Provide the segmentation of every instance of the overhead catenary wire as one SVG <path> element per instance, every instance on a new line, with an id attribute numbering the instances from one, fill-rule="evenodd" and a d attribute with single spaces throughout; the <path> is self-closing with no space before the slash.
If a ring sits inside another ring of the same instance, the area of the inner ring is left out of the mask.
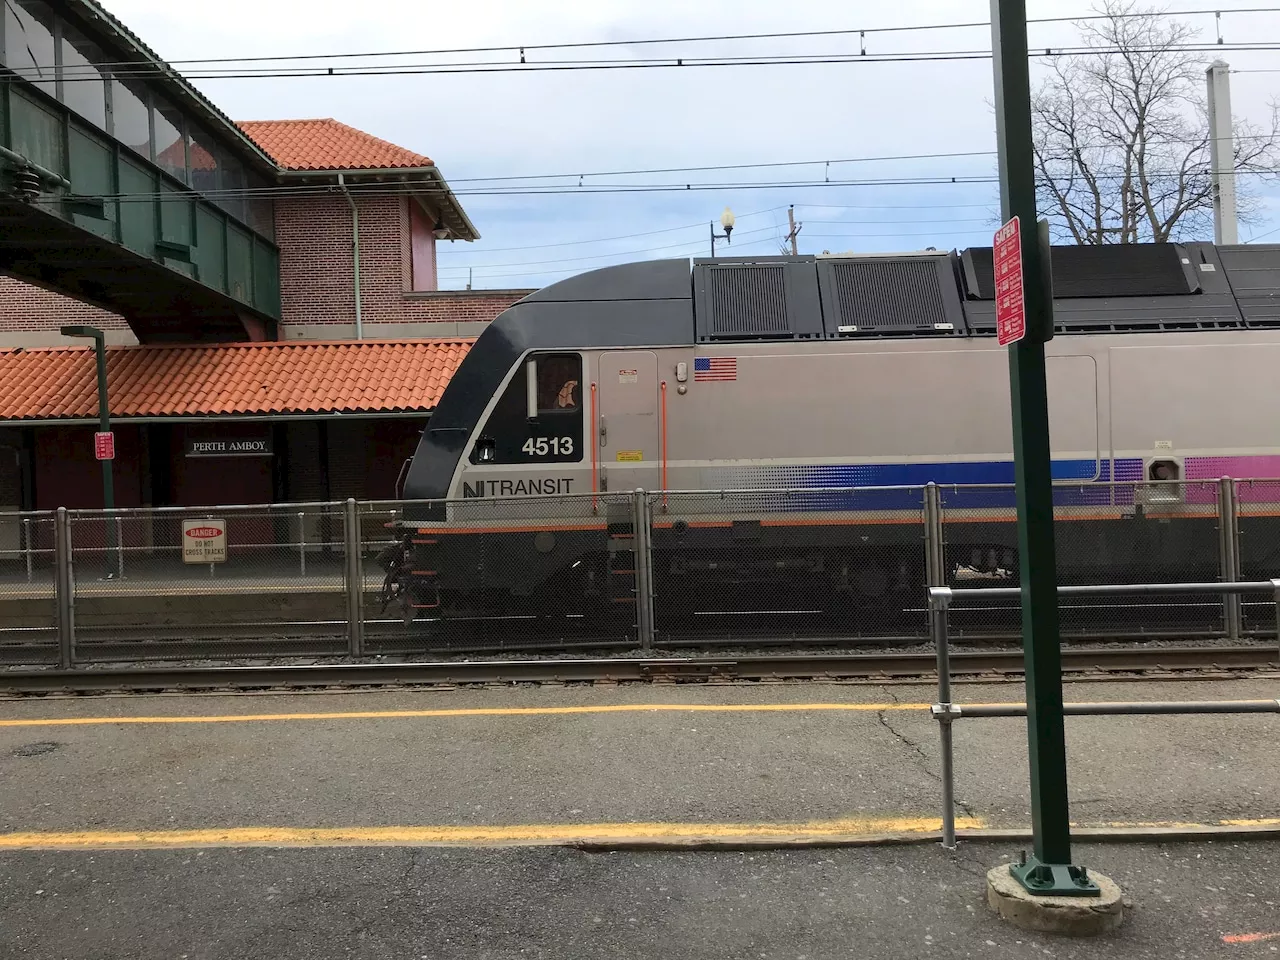
<path id="1" fill-rule="evenodd" d="M 520 186 L 450 190 L 430 184 L 390 184 L 351 190 L 353 196 L 381 196 L 432 195 L 519 197 L 614 194 L 685 193 L 713 191 L 803 190 L 819 188 L 977 185 L 998 183 L 998 176 L 983 174 L 948 175 L 829 180 L 750 181 L 693 183 L 663 183 Z M 331 194 L 336 189 L 329 184 L 211 190 L 194 190 L 190 196 L 213 200 L 268 199 Z M 103 200 L 150 202 L 159 199 L 175 200 L 188 198 L 173 192 L 150 191 L 137 193 L 100 195 Z M 1280 168 L 1265 167 L 1225 171 L 1224 176 L 1280 176 Z M 1185 175 L 1181 170 L 1152 170 L 1144 174 L 1151 181 Z M 1133 175 L 1122 172 L 1096 172 L 1093 178 L 1104 181 L 1123 180 Z"/>
<path id="2" fill-rule="evenodd" d="M 809 219 L 805 223 L 837 225 L 916 225 L 925 226 L 986 223 L 990 218 L 973 218 L 924 220 L 900 219 L 885 220 L 821 220 Z M 647 235 L 640 234 L 626 237 L 536 244 L 515 247 L 499 248 L 480 247 L 475 249 L 462 248 L 454 251 L 453 256 L 486 256 L 497 252 L 535 250 L 564 246 L 609 242 Z M 704 233 L 698 239 L 705 242 L 706 220 L 696 223 L 657 232 L 667 233 L 679 231 L 700 230 Z M 776 221 L 772 227 L 781 237 L 787 229 L 780 223 Z M 508 261 L 496 266 L 506 266 L 538 261 Z M 739 222 L 752 214 L 744 214 L 736 217 Z M 745 235 L 742 231 L 735 231 L 734 237 Z M 470 264 L 475 267 L 495 265 L 489 264 Z M 782 207 L 763 212 L 771 214 Z M 973 206 L 992 208 L 991 204 Z M 797 205 L 797 213 L 802 205 Z M 649 250 L 660 248 L 645 248 Z"/>
<path id="3" fill-rule="evenodd" d="M 469 270 L 474 270 L 476 278 L 489 280 L 516 277 L 545 277 L 579 273 L 583 268 L 573 268 L 510 272 L 481 272 L 481 267 L 456 267 L 452 268 L 441 268 L 440 273 L 448 279 L 461 280 L 467 276 Z M 856 234 L 852 235 L 823 235 L 832 238 L 859 239 L 884 239 L 908 237 L 919 237 L 919 232 L 905 233 Z M 773 236 L 764 237 L 731 246 L 727 255 L 732 255 L 733 249 L 741 249 L 762 244 L 776 244 L 781 238 L 780 233 Z M 977 229 L 961 231 L 961 235 L 980 233 Z M 682 246 L 693 248 L 700 246 L 696 240 Z M 698 250 L 690 250 L 687 256 L 698 256 Z M 700 244 L 705 249 L 706 242 L 704 238 Z M 678 258 L 678 254 L 671 254 L 671 258 Z"/>
<path id="4" fill-rule="evenodd" d="M 827 37 L 861 37 L 890 34 L 946 31 L 989 28 L 991 22 L 984 20 L 900 25 L 832 28 L 819 30 L 784 31 L 650 38 L 524 43 L 463 47 L 328 53 L 278 54 L 226 57 L 188 58 L 170 60 L 150 59 L 103 62 L 101 66 L 159 68 L 236 63 L 256 63 L 329 60 L 375 59 L 412 56 L 443 56 L 508 52 L 525 56 L 534 51 L 696 44 L 717 42 L 797 39 Z M 1182 17 L 1261 14 L 1280 12 L 1280 7 L 1220 7 L 1162 11 L 1163 15 Z M 1028 19 L 1028 24 L 1078 23 L 1107 19 L 1131 19 L 1153 16 L 1149 12 L 1136 11 L 1035 18 Z"/>
<path id="5" fill-rule="evenodd" d="M 750 56 L 703 58 L 669 58 L 645 60 L 569 61 L 554 63 L 516 63 L 488 62 L 453 64 L 420 64 L 390 67 L 329 68 L 249 71 L 192 71 L 184 73 L 184 78 L 192 80 L 275 79 L 525 73 L 561 73 L 566 72 L 788 66 L 809 66 L 857 64 L 953 62 L 990 60 L 991 53 L 988 49 L 884 54 L 829 54 Z M 1035 59 L 1074 56 L 1094 56 L 1111 54 L 1173 51 L 1191 53 L 1272 53 L 1280 50 L 1280 40 L 1245 44 L 1192 44 L 1155 48 L 1121 48 L 1057 47 L 1034 51 L 1029 56 Z M 162 75 L 153 70 L 124 70 L 113 72 L 119 79 L 152 79 Z M 63 82 L 102 81 L 99 75 L 63 77 Z M 40 79 L 20 76 L 7 79 Z"/>
<path id="6" fill-rule="evenodd" d="M 683 69 L 725 67 L 937 62 L 991 59 L 991 50 L 985 49 L 905 51 L 883 53 L 851 52 L 800 54 L 767 54 L 700 57 L 625 58 L 601 60 L 519 61 L 497 60 L 387 65 L 186 70 L 182 79 L 318 78 L 450 74 L 481 74 L 517 72 L 559 72 L 585 70 Z M 1280 40 L 1230 43 L 1190 43 L 1152 47 L 1048 46 L 1031 50 L 1032 59 L 1148 52 L 1258 53 L 1280 51 Z M 176 78 L 169 67 L 128 64 L 106 69 L 117 79 Z M 62 69 L 63 82 L 102 81 L 102 72 L 93 66 Z M 2 79 L 48 80 L 45 76 L 21 69 Z"/>
<path id="7" fill-rule="evenodd" d="M 444 269 L 459 272 L 500 268 L 575 262 L 604 259 L 663 251 L 707 243 L 704 236 L 663 245 L 636 249 L 611 251 L 598 254 L 537 260 L 515 260 L 498 263 L 472 263 Z M 887 225 L 897 224 L 906 225 L 918 223 L 926 227 L 936 223 L 949 224 L 987 224 L 987 219 L 973 218 L 962 220 L 922 221 L 866 221 L 868 225 L 882 224 Z M 901 233 L 814 233 L 809 235 L 816 237 L 854 238 L 861 237 L 876 238 L 917 235 L 923 231 Z M 765 233 L 775 233 L 775 239 L 783 233 L 780 225 L 775 225 L 744 231 L 735 231 L 733 237 L 741 243 L 740 238 Z M 815 223 L 848 224 L 858 225 L 859 221 L 808 221 Z M 471 252 L 482 255 L 494 252 L 481 249 Z"/>
<path id="8" fill-rule="evenodd" d="M 494 264 L 469 264 L 465 267 L 452 268 L 461 270 L 470 269 L 480 270 L 492 267 L 525 266 L 585 261 L 647 253 L 690 246 L 696 242 L 706 243 L 706 237 L 698 241 L 692 239 L 659 246 L 628 250 L 614 251 L 599 254 L 538 260 L 525 260 Z M 769 232 L 776 232 L 776 226 L 768 226 L 744 231 L 734 231 L 734 237 L 749 236 Z"/>

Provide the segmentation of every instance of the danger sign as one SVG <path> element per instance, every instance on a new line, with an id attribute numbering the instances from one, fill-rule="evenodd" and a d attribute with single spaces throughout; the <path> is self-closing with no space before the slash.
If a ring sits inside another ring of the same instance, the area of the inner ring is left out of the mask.
<path id="1" fill-rule="evenodd" d="M 94 446 L 96 459 L 101 460 L 113 460 L 115 457 L 115 448 L 114 433 L 109 431 L 105 432 L 99 432 L 94 433 Z"/>
<path id="2" fill-rule="evenodd" d="M 1025 303 L 1019 217 L 1014 216 L 995 233 L 993 254 L 996 309 L 996 325 L 998 344 L 1006 346 L 1023 339 L 1026 333 Z"/>
<path id="3" fill-rule="evenodd" d="M 205 518 L 182 521 L 182 554 L 184 562 L 205 564 L 225 562 L 227 553 L 226 534 L 226 526 L 222 520 Z"/>

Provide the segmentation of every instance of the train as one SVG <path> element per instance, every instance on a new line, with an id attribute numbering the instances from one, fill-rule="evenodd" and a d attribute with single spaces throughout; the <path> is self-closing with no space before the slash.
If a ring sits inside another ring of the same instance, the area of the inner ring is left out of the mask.
<path id="1" fill-rule="evenodd" d="M 649 491 L 649 549 L 654 588 L 668 609 L 690 615 L 709 605 L 741 609 L 860 604 L 889 613 L 919 609 L 925 573 L 921 536 L 921 485 L 939 484 L 946 512 L 946 574 L 1018 582 L 1008 352 L 996 342 L 992 247 L 875 254 L 651 260 L 601 268 L 551 284 L 509 307 L 480 334 L 447 386 L 402 477 L 395 545 L 384 556 L 387 601 L 397 603 L 406 621 L 534 611 L 583 615 L 633 598 L 635 490 Z M 1059 561 L 1065 582 L 1218 578 L 1214 480 L 1280 478 L 1280 245 L 1168 243 L 1051 247 L 1054 335 L 1046 344 L 1053 474 L 1060 487 Z M 1241 561 L 1261 568 L 1280 563 L 1280 537 L 1252 536 Z"/>

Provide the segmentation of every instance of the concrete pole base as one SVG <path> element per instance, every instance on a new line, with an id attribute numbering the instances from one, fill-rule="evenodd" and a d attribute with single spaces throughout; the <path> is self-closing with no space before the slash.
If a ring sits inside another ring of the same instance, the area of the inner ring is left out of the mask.
<path id="1" fill-rule="evenodd" d="M 987 900 L 990 910 L 1014 925 L 1027 930 L 1069 936 L 1092 936 L 1117 929 L 1123 921 L 1124 907 L 1120 888 L 1110 879 L 1091 870 L 1088 877 L 1101 889 L 1098 897 L 1060 897 L 1031 895 L 1011 874 L 1009 864 L 991 869 L 987 875 Z"/>

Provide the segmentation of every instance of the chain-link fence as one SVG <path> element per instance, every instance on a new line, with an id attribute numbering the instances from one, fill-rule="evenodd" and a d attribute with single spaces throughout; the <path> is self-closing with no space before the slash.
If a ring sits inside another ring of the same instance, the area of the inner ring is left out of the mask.
<path id="1" fill-rule="evenodd" d="M 1053 487 L 1057 580 L 1064 585 L 1128 583 L 1211 582 L 1226 578 L 1219 503 L 1223 488 L 1216 482 L 1120 483 L 1092 481 Z M 1020 580 L 1015 491 L 1009 485 L 940 487 L 947 584 L 955 588 L 1017 586 Z M 1229 631 L 1222 597 L 1187 594 L 1147 600 L 1136 598 L 1072 598 L 1060 603 L 1060 624 L 1065 636 L 1177 637 Z M 955 637 L 1015 636 L 1020 632 L 1021 610 L 1017 600 L 958 603 L 951 612 Z"/>
<path id="2" fill-rule="evenodd" d="M 927 637 L 926 586 L 1017 586 L 1019 579 L 1016 497 L 1011 485 L 619 493 L 421 502 L 380 502 L 0 514 L 0 663 L 80 663 L 129 660 L 394 655 L 699 645 L 774 645 L 909 642 Z M 1280 574 L 1280 481 L 1058 484 L 1053 493 L 1059 582 L 1070 585 L 1265 580 Z M 1165 594 L 1158 599 L 1065 600 L 1060 610 L 1066 636 L 1183 637 L 1275 632 L 1272 603 Z M 950 613 L 955 638 L 1017 637 L 1021 614 L 1017 600 L 969 602 L 959 598 Z"/>
<path id="3" fill-rule="evenodd" d="M 0 663 L 54 663 L 58 662 L 57 599 L 55 576 L 56 515 L 52 512 L 0 514 Z"/>
<path id="4" fill-rule="evenodd" d="M 72 609 L 76 661 L 340 653 L 346 651 L 346 590 L 342 507 L 337 504 L 300 504 L 296 505 L 140 509 L 114 512 L 79 511 L 68 514 L 71 555 Z"/>
<path id="5" fill-rule="evenodd" d="M 926 638 L 928 625 L 922 602 L 926 580 L 924 501 L 921 487 L 895 487 L 662 493 L 651 495 L 654 627 L 659 643 L 785 644 L 819 637 L 825 641 L 912 640 Z"/>
<path id="6" fill-rule="evenodd" d="M 1236 562 L 1237 580 L 1253 579 L 1264 580 L 1280 577 L 1280 480 L 1248 480 L 1233 482 L 1234 499 L 1232 504 L 1236 529 Z M 1275 605 L 1257 597 L 1244 597 L 1240 599 L 1242 629 L 1251 632 L 1274 633 L 1277 627 Z"/>
<path id="7" fill-rule="evenodd" d="M 361 543 L 368 576 L 378 577 L 377 588 L 363 593 L 364 648 L 368 653 L 584 647 L 635 646 L 638 641 L 638 585 L 637 502 L 634 494 L 361 504 Z"/>

